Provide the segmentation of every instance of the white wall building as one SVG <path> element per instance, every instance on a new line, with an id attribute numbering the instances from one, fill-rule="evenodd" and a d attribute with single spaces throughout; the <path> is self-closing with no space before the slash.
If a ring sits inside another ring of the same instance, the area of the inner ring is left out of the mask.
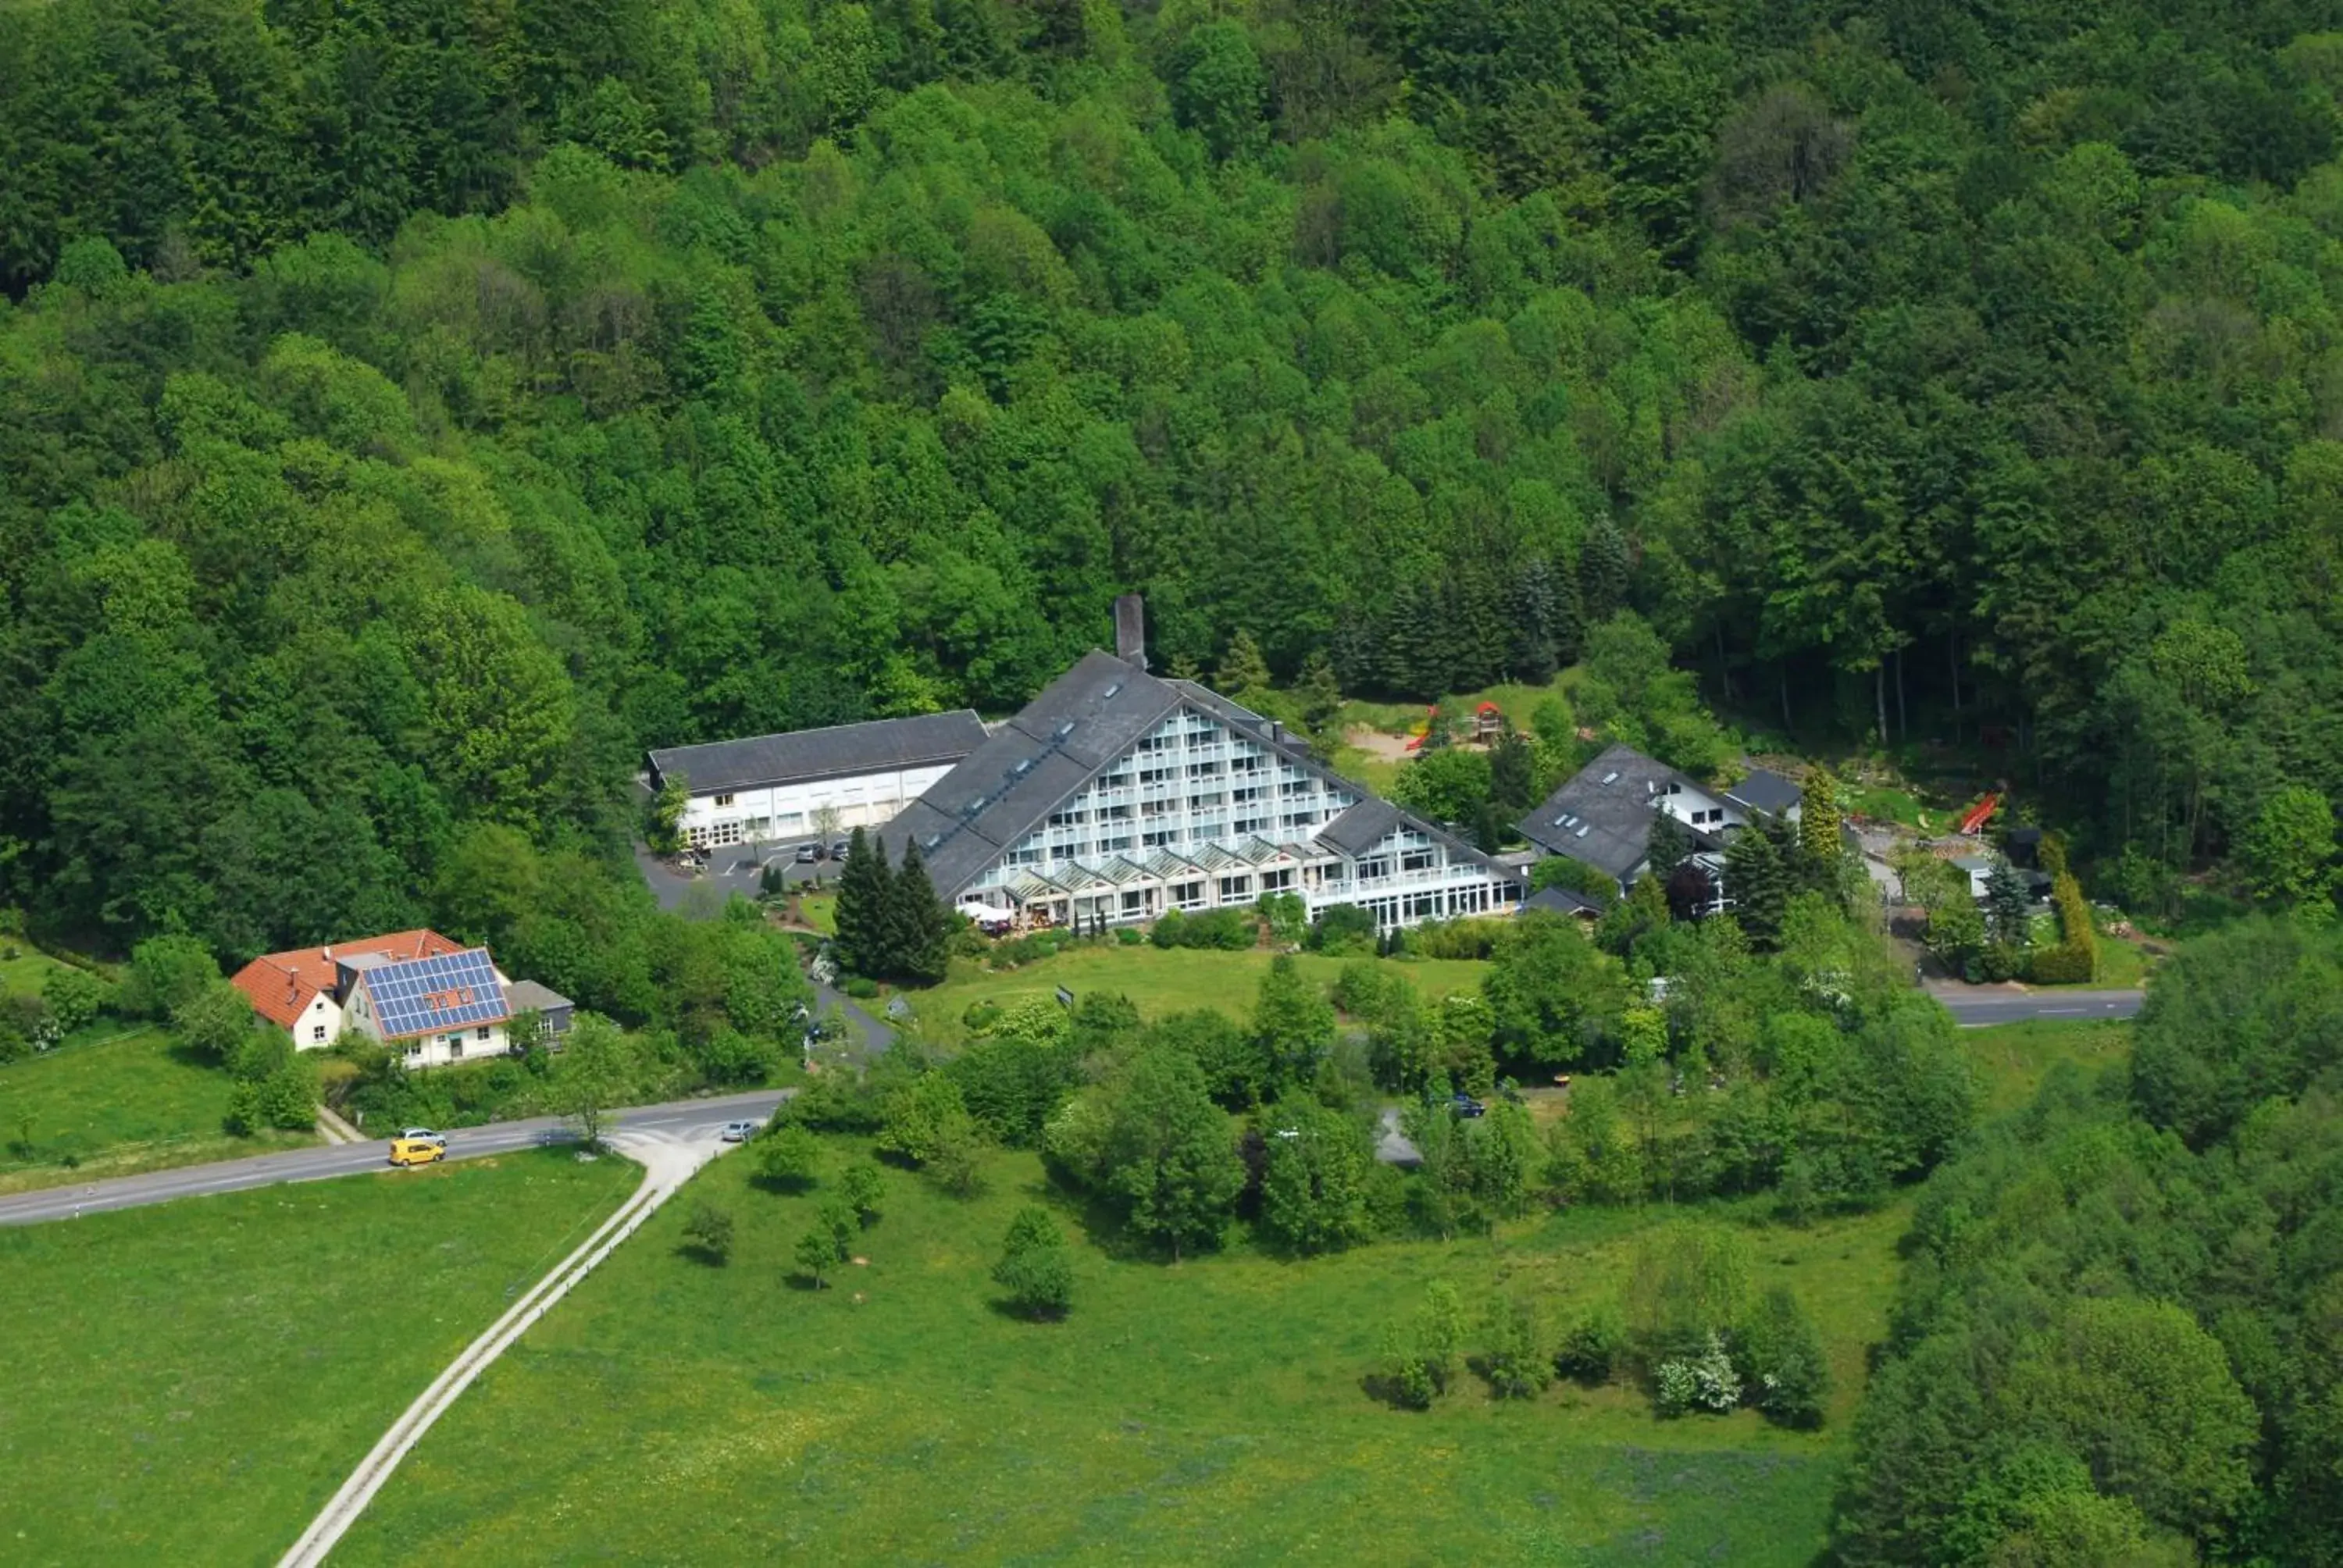
<path id="1" fill-rule="evenodd" d="M 1093 651 L 903 811 L 882 835 L 892 857 L 916 842 L 938 893 L 948 900 L 976 900 L 1043 925 L 1122 923 L 1151 920 L 1168 911 L 1252 905 L 1266 892 L 1296 893 L 1312 916 L 1332 905 L 1361 905 L 1385 929 L 1466 915 L 1510 911 L 1521 886 L 1474 848 L 1333 774 L 1282 728 L 1192 682 L 1152 678 L 1136 660 Z"/>
<path id="2" fill-rule="evenodd" d="M 820 832 L 824 809 L 837 811 L 837 831 L 884 824 L 983 743 L 986 730 L 972 710 L 963 710 L 660 749 L 649 752 L 649 783 L 655 791 L 677 775 L 687 780 L 689 798 L 680 829 L 692 848 L 808 838 Z"/>

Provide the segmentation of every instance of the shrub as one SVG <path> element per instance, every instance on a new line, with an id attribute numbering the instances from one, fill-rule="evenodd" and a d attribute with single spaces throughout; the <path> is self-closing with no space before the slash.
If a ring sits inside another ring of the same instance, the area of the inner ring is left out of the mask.
<path id="1" fill-rule="evenodd" d="M 847 996 L 859 1000 L 870 1000 L 880 996 L 880 987 L 877 981 L 860 975 L 854 975 L 847 978 L 840 988 Z"/>
<path id="2" fill-rule="evenodd" d="M 702 1200 L 696 1203 L 683 1228 L 683 1234 L 689 1246 L 705 1261 L 720 1265 L 728 1261 L 731 1252 L 734 1236 L 734 1220 L 728 1211 Z"/>
<path id="3" fill-rule="evenodd" d="M 1540 1347 L 1535 1314 L 1527 1302 L 1513 1297 L 1493 1303 L 1487 1323 L 1488 1349 L 1482 1359 L 1481 1371 L 1497 1398 L 1533 1398 L 1548 1385 L 1553 1375 L 1550 1357 Z"/>
<path id="4" fill-rule="evenodd" d="M 1174 910 L 1157 919 L 1149 938 L 1159 949 L 1188 948 L 1242 950 L 1256 945 L 1259 929 L 1257 920 L 1246 910 L 1230 908 L 1192 915 Z"/>
<path id="5" fill-rule="evenodd" d="M 1829 1368 L 1820 1336 L 1789 1290 L 1776 1286 L 1766 1293 L 1734 1341 L 1735 1357 L 1741 1378 L 1754 1392 L 1753 1401 L 1769 1421 L 1794 1428 L 1820 1425 L 1830 1388 Z"/>
<path id="6" fill-rule="evenodd" d="M 1002 1255 L 992 1271 L 992 1279 L 1007 1292 L 1009 1306 L 1022 1316 L 1036 1319 L 1061 1317 L 1070 1306 L 1072 1280 L 1071 1259 L 1061 1231 L 1046 1209 L 1029 1204 L 1016 1213 L 1005 1237 Z"/>
<path id="7" fill-rule="evenodd" d="M 2089 907 L 2074 876 L 2061 869 L 2053 883 L 2052 902 L 2058 917 L 2062 936 L 2056 946 L 2035 949 L 2029 970 L 2030 978 L 2040 983 L 2086 983 L 2097 976 L 2097 948 Z"/>
<path id="8" fill-rule="evenodd" d="M 68 1033 L 92 1022 L 112 1002 L 114 988 L 99 977 L 74 968 L 60 967 L 51 970 L 44 979 L 41 993 L 61 1032 Z"/>
<path id="9" fill-rule="evenodd" d="M 1491 958 L 1500 935 L 1507 930 L 1507 922 L 1486 919 L 1470 918 L 1441 922 L 1430 922 L 1413 929 L 1406 935 L 1406 950 L 1429 959 L 1482 960 Z"/>
<path id="10" fill-rule="evenodd" d="M 1374 951 L 1376 931 L 1373 915 L 1365 908 L 1354 905 L 1337 905 L 1321 912 L 1312 926 L 1305 943 L 1312 950 L 1336 956 L 1368 956 Z"/>
<path id="11" fill-rule="evenodd" d="M 980 1036 L 989 1031 L 1001 1018 L 1003 1010 L 998 1002 L 986 1000 L 973 1003 L 963 1011 L 961 1022 L 970 1034 Z"/>
<path id="12" fill-rule="evenodd" d="M 1621 1364 L 1626 1351 L 1626 1331 L 1616 1310 L 1606 1306 L 1594 1309 L 1571 1329 L 1555 1358 L 1555 1372 L 1584 1385 L 1594 1386 L 1609 1382 Z"/>
<path id="13" fill-rule="evenodd" d="M 1699 1410 L 1716 1414 L 1730 1412 L 1740 1402 L 1740 1380 L 1720 1336 L 1712 1331 L 1702 1352 L 1690 1358 L 1664 1362 L 1654 1370 L 1655 1397 L 1660 1414 L 1672 1417 Z"/>
<path id="14" fill-rule="evenodd" d="M 1123 927 L 1117 930 L 1115 934 L 1118 944 L 1123 946 L 1134 946 L 1142 945 L 1147 939 L 1140 930 L 1132 927 Z"/>
<path id="15" fill-rule="evenodd" d="M 787 1190 L 800 1191 L 815 1183 L 821 1160 L 821 1147 L 816 1135 L 805 1126 L 791 1123 L 773 1130 L 757 1139 L 754 1147 L 755 1174 L 760 1181 Z"/>
<path id="16" fill-rule="evenodd" d="M 879 1168 L 874 1162 L 864 1159 L 850 1165 L 840 1177 L 839 1187 L 840 1198 L 850 1206 L 861 1226 L 866 1229 L 875 1224 L 880 1216 L 884 1185 Z"/>

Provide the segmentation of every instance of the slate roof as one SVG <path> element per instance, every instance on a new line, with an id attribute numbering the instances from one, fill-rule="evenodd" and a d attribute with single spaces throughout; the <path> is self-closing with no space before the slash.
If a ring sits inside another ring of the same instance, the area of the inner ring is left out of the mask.
<path id="1" fill-rule="evenodd" d="M 1558 886 L 1551 886 L 1532 895 L 1522 902 L 1515 912 L 1516 919 L 1534 910 L 1546 911 L 1571 916 L 1603 914 L 1606 907 L 1603 902 L 1573 890 Z"/>
<path id="2" fill-rule="evenodd" d="M 1520 832 L 1541 848 L 1589 864 L 1622 881 L 1645 859 L 1656 798 L 1673 781 L 1701 788 L 1670 768 L 1623 744 L 1614 744 L 1571 778 L 1518 824 Z"/>
<path id="3" fill-rule="evenodd" d="M 1370 796 L 1342 812 L 1320 829 L 1316 839 L 1351 855 L 1362 854 L 1397 829 L 1405 816 L 1398 807 L 1383 799 Z"/>
<path id="4" fill-rule="evenodd" d="M 905 844 L 917 841 L 933 885 L 943 898 L 954 897 L 1107 765 L 1136 743 L 1180 704 L 1174 689 L 1109 654 L 1093 650 L 1005 723 L 880 830 L 890 857 L 900 858 Z"/>
<path id="5" fill-rule="evenodd" d="M 1786 777 L 1774 770 L 1759 769 L 1725 791 L 1725 798 L 1748 809 L 1771 816 L 1779 816 L 1802 801 L 1803 794 L 1801 787 Z"/>
<path id="6" fill-rule="evenodd" d="M 1317 841 L 1342 848 L 1373 821 L 1385 824 L 1362 845 L 1369 846 L 1403 821 L 1484 862 L 1478 851 L 1332 772 L 1312 756 L 1300 737 L 1192 681 L 1156 678 L 1107 652 L 1092 650 L 991 735 L 879 832 L 890 857 L 900 859 L 905 845 L 916 841 L 938 895 L 952 900 L 1109 765 L 1184 704 L 1204 712 L 1279 756 L 1362 799 L 1318 833 Z M 1192 858 L 1209 869 L 1209 851 Z"/>
<path id="7" fill-rule="evenodd" d="M 985 727 L 971 709 L 879 720 L 759 737 L 657 749 L 648 753 L 655 783 L 679 770 L 688 779 L 692 796 L 958 762 L 984 744 Z"/>
<path id="8" fill-rule="evenodd" d="M 572 1009 L 574 1004 L 571 1000 L 534 980 L 523 980 L 512 982 L 505 988 L 506 997 L 515 1013 L 532 1010 L 546 1013 L 556 1013 Z"/>

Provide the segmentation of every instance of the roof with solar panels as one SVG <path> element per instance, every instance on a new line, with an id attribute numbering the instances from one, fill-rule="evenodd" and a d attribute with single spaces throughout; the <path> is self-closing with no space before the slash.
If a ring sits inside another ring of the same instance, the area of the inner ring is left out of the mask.
<path id="1" fill-rule="evenodd" d="M 377 954 L 352 955 L 343 965 L 355 972 L 350 990 L 364 992 L 384 1039 L 397 1040 L 506 1021 L 512 1013 L 508 998 L 487 949 L 474 948 L 404 961 Z"/>

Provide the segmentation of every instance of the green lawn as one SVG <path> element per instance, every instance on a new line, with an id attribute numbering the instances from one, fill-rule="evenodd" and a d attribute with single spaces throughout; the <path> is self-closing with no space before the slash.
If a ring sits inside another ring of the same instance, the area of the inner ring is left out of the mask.
<path id="1" fill-rule="evenodd" d="M 15 957 L 0 957 L 0 994 L 27 993 L 38 994 L 48 972 L 65 966 L 35 949 L 21 938 L 0 939 L 0 955 L 13 949 Z"/>
<path id="2" fill-rule="evenodd" d="M 225 1070 L 185 1057 L 159 1030 L 147 1029 L 86 1043 L 70 1043 L 55 1051 L 0 1068 L 0 1192 L 234 1157 L 315 1142 L 310 1134 L 273 1133 L 245 1139 L 222 1131 L 232 1081 Z"/>
<path id="3" fill-rule="evenodd" d="M 963 1204 L 892 1171 L 884 1221 L 857 1244 L 869 1260 L 819 1293 L 791 1286 L 789 1252 L 820 1196 L 782 1197 L 748 1188 L 746 1161 L 722 1161 L 568 1301 L 426 1438 L 337 1554 L 347 1565 L 402 1563 L 423 1541 L 447 1563 L 1491 1563 L 1805 1564 L 1821 1548 L 1867 1344 L 1881 1336 L 1907 1209 L 1756 1236 L 1757 1284 L 1791 1281 L 1816 1313 L 1840 1377 L 1832 1422 L 1815 1435 L 1765 1428 L 1752 1413 L 1661 1422 L 1634 1392 L 1562 1386 L 1526 1404 L 1494 1404 L 1472 1379 L 1428 1415 L 1388 1410 L 1361 1391 L 1386 1322 L 1413 1309 L 1431 1278 L 1453 1280 L 1476 1312 L 1498 1286 L 1534 1293 L 1558 1326 L 1614 1285 L 1643 1214 L 1593 1210 L 1526 1223 L 1496 1241 L 1382 1244 L 1298 1264 L 1243 1251 L 1169 1266 L 1077 1247 L 1077 1306 L 1062 1324 L 1030 1325 L 996 1312 L 987 1275 L 1011 1211 L 1045 1192 L 1031 1155 L 995 1156 L 984 1195 Z M 682 1215 L 702 1195 L 732 1210 L 740 1233 L 731 1264 L 710 1268 L 679 1253 Z"/>
<path id="4" fill-rule="evenodd" d="M 989 1000 L 1008 1005 L 1031 998 L 1049 999 L 1061 985 L 1080 998 L 1096 992 L 1126 995 L 1146 1020 L 1192 1009 L 1214 1008 L 1239 1018 L 1248 1015 L 1272 955 L 1264 950 L 1241 951 L 1113 946 L 1078 946 L 1040 962 L 1001 972 L 986 971 L 969 960 L 955 960 L 950 978 L 940 986 L 907 994 L 928 1038 L 945 1044 L 962 1039 L 961 1016 L 975 1002 Z M 1477 988 L 1488 964 L 1469 960 L 1383 960 L 1410 979 L 1426 999 Z M 1322 986 L 1332 986 L 1346 960 L 1301 953 L 1295 960 L 1306 978 Z"/>
<path id="5" fill-rule="evenodd" d="M 126 1563 L 271 1563 L 397 1414 L 449 1360 L 636 1185 L 637 1168 L 617 1160 L 585 1165 L 550 1151 L 416 1171 L 276 1188 L 0 1231 L 0 1271 L 10 1302 L 8 1397 L 0 1403 L 0 1558 L 23 1566 Z"/>
<path id="6" fill-rule="evenodd" d="M 1986 1081 L 1986 1113 L 1996 1114 L 2019 1109 L 2031 1101 L 2049 1070 L 2060 1060 L 2073 1060 L 2095 1071 L 2124 1059 L 2131 1046 L 2132 1025 L 2127 1020 L 2033 1020 L 1961 1031 Z"/>

